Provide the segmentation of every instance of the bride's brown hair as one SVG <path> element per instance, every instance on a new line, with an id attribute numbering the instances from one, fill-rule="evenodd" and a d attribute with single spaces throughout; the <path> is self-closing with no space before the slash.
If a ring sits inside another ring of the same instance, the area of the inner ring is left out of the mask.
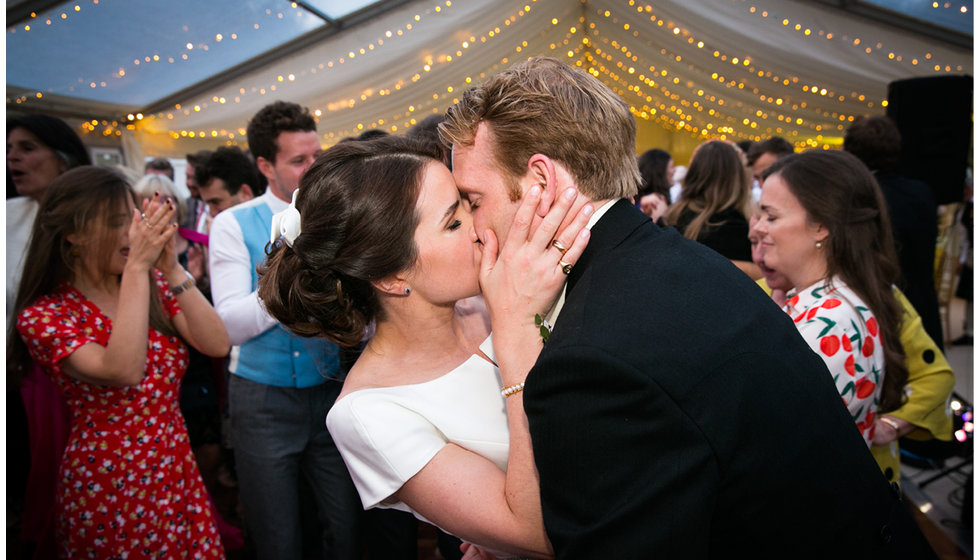
<path id="1" fill-rule="evenodd" d="M 267 259 L 259 267 L 259 296 L 268 310 L 284 327 L 300 336 L 326 338 L 342 346 L 354 347 L 362 340 L 367 328 L 383 311 L 372 283 L 411 266 L 418 259 L 414 233 L 419 221 L 417 201 L 426 167 L 439 161 L 439 153 L 429 144 L 403 137 L 391 136 L 374 140 L 341 142 L 321 154 L 300 181 L 296 204 L 301 217 L 301 233 L 290 246 L 281 238 L 267 248 Z"/>

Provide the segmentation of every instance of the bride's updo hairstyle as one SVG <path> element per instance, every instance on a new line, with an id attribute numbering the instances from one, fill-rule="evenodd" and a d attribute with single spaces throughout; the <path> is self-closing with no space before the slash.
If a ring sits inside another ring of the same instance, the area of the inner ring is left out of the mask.
<path id="1" fill-rule="evenodd" d="M 362 340 L 368 325 L 382 314 L 378 293 L 371 283 L 413 266 L 418 258 L 414 235 L 419 220 L 417 201 L 427 165 L 438 162 L 439 153 L 428 144 L 404 137 L 390 136 L 373 140 L 341 142 L 321 154 L 301 179 L 295 204 L 300 216 L 301 232 L 290 245 L 282 236 L 267 248 L 267 259 L 259 268 L 258 294 L 272 316 L 290 331 L 304 337 L 324 337 L 342 346 L 354 347 Z"/>

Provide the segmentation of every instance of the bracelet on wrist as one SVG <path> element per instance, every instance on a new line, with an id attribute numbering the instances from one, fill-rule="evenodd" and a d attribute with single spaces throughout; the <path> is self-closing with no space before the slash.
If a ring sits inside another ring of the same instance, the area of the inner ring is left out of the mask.
<path id="1" fill-rule="evenodd" d="M 896 434 L 900 434 L 900 427 L 898 423 L 894 419 L 884 416 L 879 416 L 879 420 L 893 428 L 895 430 Z"/>
<path id="2" fill-rule="evenodd" d="M 192 275 L 187 273 L 187 279 L 183 282 L 171 288 L 172 293 L 177 296 L 183 293 L 196 285 L 196 283 Z"/>
<path id="3" fill-rule="evenodd" d="M 503 387 L 501 390 L 501 395 L 506 398 L 516 394 L 522 391 L 526 383 L 522 382 L 508 387 Z"/>

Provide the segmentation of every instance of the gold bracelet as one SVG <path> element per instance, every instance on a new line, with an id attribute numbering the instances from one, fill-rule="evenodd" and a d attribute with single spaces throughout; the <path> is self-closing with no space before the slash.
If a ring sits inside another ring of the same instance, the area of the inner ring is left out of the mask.
<path id="1" fill-rule="evenodd" d="M 187 279 L 183 282 L 178 285 L 171 288 L 172 293 L 177 296 L 183 293 L 197 284 L 191 274 L 187 273 Z"/>
<path id="2" fill-rule="evenodd" d="M 522 391 L 526 383 L 523 382 L 507 387 L 502 388 L 501 393 L 504 398 L 508 397 L 516 394 Z"/>
<path id="3" fill-rule="evenodd" d="M 879 417 L 882 422 L 892 427 L 896 432 L 898 435 L 900 431 L 900 427 L 896 421 L 883 415 Z"/>

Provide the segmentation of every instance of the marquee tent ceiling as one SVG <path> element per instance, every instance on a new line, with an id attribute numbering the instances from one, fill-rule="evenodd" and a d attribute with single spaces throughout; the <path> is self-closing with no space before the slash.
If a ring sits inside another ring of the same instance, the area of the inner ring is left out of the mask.
<path id="1" fill-rule="evenodd" d="M 531 55 L 550 55 L 581 66 L 614 89 L 630 104 L 641 126 L 653 126 L 694 138 L 725 136 L 734 140 L 782 135 L 802 146 L 836 143 L 854 116 L 883 113 L 889 82 L 904 78 L 972 73 L 972 2 L 937 2 L 933 10 L 961 31 L 915 23 L 891 13 L 885 22 L 855 13 L 880 13 L 868 3 L 851 0 L 448 0 L 353 0 L 342 13 L 328 12 L 339 3 L 254 0 L 232 3 L 212 1 L 76 0 L 13 24 L 7 34 L 7 111 L 43 111 L 83 119 L 86 135 L 120 135 L 128 147 L 148 154 L 176 156 L 227 142 L 244 146 L 247 118 L 276 98 L 295 101 L 314 110 L 324 146 L 374 127 L 401 133 L 428 115 L 442 113 L 466 88 Z M 37 45 L 58 42 L 53 58 Z M 33 2 L 8 0 L 8 24 L 12 9 Z"/>

